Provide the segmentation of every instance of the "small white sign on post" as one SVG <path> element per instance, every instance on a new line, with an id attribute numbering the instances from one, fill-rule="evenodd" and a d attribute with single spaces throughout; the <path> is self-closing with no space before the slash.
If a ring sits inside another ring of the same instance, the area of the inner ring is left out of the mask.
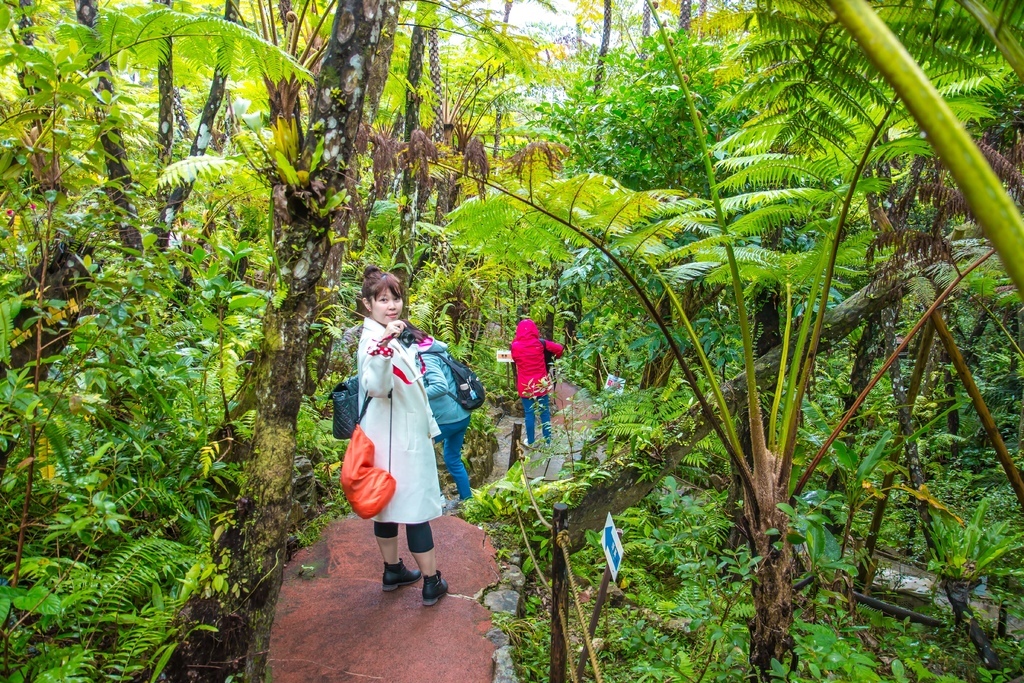
<path id="1" fill-rule="evenodd" d="M 617 394 L 623 394 L 625 383 L 625 379 L 612 374 L 609 374 L 606 380 L 605 389 Z"/>
<path id="2" fill-rule="evenodd" d="M 623 558 L 624 553 L 618 533 L 614 525 L 611 515 L 609 511 L 606 521 L 602 537 L 602 545 L 606 557 L 613 581 L 617 581 L 617 574 Z"/>
<path id="3" fill-rule="evenodd" d="M 513 361 L 510 350 L 506 350 L 498 349 L 496 352 L 496 359 L 498 363 L 512 363 Z"/>

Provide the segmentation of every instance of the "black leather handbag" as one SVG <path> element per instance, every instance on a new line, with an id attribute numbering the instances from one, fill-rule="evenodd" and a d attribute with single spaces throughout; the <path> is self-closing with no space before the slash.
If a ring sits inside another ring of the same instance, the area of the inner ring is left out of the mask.
<path id="1" fill-rule="evenodd" d="M 357 376 L 353 376 L 337 385 L 331 393 L 333 408 L 333 437 L 342 440 L 351 438 L 355 428 L 365 412 L 370 398 L 369 394 L 365 398 L 361 411 L 358 403 L 359 381 Z"/>

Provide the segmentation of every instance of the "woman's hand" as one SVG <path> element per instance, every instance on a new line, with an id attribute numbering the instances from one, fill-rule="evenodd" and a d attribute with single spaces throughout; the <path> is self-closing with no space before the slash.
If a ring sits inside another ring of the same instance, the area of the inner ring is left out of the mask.
<path id="1" fill-rule="evenodd" d="M 386 337 L 393 338 L 401 334 L 405 327 L 405 323 L 401 320 L 394 320 L 387 324 L 385 328 Z"/>

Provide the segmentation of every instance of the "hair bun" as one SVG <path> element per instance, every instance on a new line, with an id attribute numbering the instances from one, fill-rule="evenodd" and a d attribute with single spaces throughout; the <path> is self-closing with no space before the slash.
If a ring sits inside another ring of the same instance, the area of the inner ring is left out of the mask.
<path id="1" fill-rule="evenodd" d="M 367 265 L 364 270 L 363 275 L 364 279 L 368 278 L 374 275 L 380 274 L 382 272 L 378 266 L 374 265 Z"/>

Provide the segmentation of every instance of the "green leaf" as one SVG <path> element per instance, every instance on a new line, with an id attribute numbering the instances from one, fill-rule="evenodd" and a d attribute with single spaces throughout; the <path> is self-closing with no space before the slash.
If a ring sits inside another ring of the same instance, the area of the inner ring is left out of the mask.
<path id="1" fill-rule="evenodd" d="M 206 330 L 210 332 L 218 332 L 220 321 L 216 316 L 208 315 L 203 318 L 202 327 Z"/>
<path id="2" fill-rule="evenodd" d="M 206 155 L 202 156 L 191 156 L 169 165 L 162 172 L 157 183 L 161 187 L 169 187 L 192 184 L 199 179 L 212 181 L 221 179 L 230 171 L 239 166 L 239 162 L 232 158 Z"/>
<path id="3" fill-rule="evenodd" d="M 784 512 L 791 517 L 795 517 L 795 511 L 790 505 L 786 503 L 781 502 L 776 504 L 776 507 L 780 510 Z"/>
<path id="4" fill-rule="evenodd" d="M 11 344 L 14 338 L 15 326 L 14 322 L 21 310 L 22 300 L 22 296 L 15 296 L 0 303 L 0 363 L 6 363 L 10 361 Z"/>
<path id="5" fill-rule="evenodd" d="M 265 306 L 266 301 L 263 297 L 256 295 L 239 295 L 232 298 L 229 303 L 229 310 L 236 310 L 242 308 L 257 308 Z"/>
<path id="6" fill-rule="evenodd" d="M 295 169 L 280 150 L 275 150 L 274 157 L 277 164 L 277 168 L 284 180 L 290 185 L 299 187 L 300 183 L 297 173 Z"/>
<path id="7" fill-rule="evenodd" d="M 12 603 L 11 598 L 7 595 L 0 593 L 0 623 L 6 623 L 7 617 Z"/>
<path id="8" fill-rule="evenodd" d="M 150 679 L 150 683 L 155 683 L 159 679 L 162 672 L 177 647 L 178 643 L 170 643 L 163 648 L 162 653 L 160 657 L 153 667 L 153 671 Z"/>
<path id="9" fill-rule="evenodd" d="M 24 595 L 13 599 L 12 602 L 15 607 L 19 609 L 45 615 L 55 615 L 60 613 L 61 607 L 61 603 L 59 597 L 54 593 L 44 586 L 36 585 Z"/>
<path id="10" fill-rule="evenodd" d="M 845 471 L 853 471 L 857 464 L 857 455 L 842 441 L 836 440 L 833 445 L 839 464 Z"/>

